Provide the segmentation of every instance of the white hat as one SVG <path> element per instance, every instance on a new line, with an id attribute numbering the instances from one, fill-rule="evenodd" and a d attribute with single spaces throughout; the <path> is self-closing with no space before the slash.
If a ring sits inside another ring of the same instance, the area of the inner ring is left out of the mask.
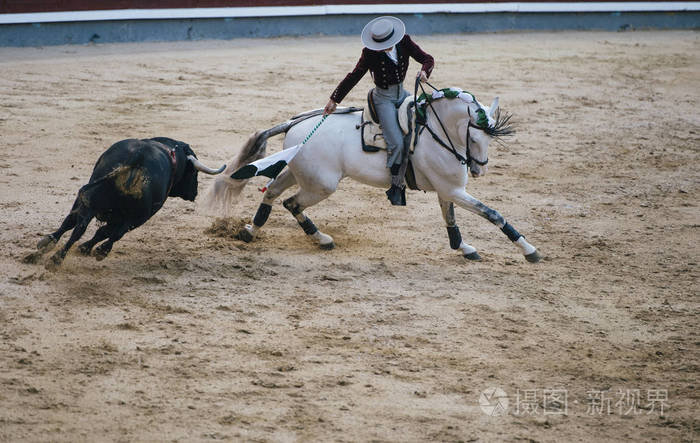
<path id="1" fill-rule="evenodd" d="M 367 24 L 363 29 L 361 37 L 364 46 L 372 50 L 380 51 L 390 48 L 398 43 L 405 36 L 405 24 L 399 19 L 392 16 L 383 16 L 374 19 Z"/>

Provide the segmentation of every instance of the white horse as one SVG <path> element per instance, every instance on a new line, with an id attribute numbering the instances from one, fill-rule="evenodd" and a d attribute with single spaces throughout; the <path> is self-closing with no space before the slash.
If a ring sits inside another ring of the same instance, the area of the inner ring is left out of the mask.
<path id="1" fill-rule="evenodd" d="M 474 178 L 486 173 L 487 153 L 490 139 L 512 132 L 506 118 L 501 118 L 497 97 L 490 107 L 483 106 L 470 95 L 463 93 L 454 98 L 440 98 L 439 92 L 434 100 L 430 97 L 425 107 L 427 129 L 419 133 L 414 153 L 410 156 L 415 174 L 416 184 L 420 190 L 436 192 L 448 233 L 451 249 L 460 250 L 464 257 L 471 260 L 481 259 L 476 249 L 463 241 L 455 220 L 453 203 L 488 220 L 499 228 L 520 250 L 529 262 L 538 262 L 541 257 L 537 250 L 496 211 L 488 207 L 466 192 L 469 169 Z M 306 209 L 329 197 L 337 188 L 340 181 L 346 177 L 371 186 L 387 189 L 391 182 L 389 170 L 385 166 L 386 156 L 384 152 L 368 153 L 362 150 L 360 135 L 361 112 L 332 114 L 291 161 L 288 166 L 269 186 L 252 222 L 239 232 L 239 238 L 247 242 L 252 241 L 268 219 L 273 202 L 286 190 L 296 184 L 299 188 L 297 193 L 283 201 L 283 206 L 292 213 L 306 234 L 324 249 L 332 249 L 335 245 L 332 237 L 320 231 L 304 213 Z M 321 119 L 318 111 L 311 111 L 265 131 L 260 131 L 253 135 L 225 172 L 217 178 L 204 203 L 210 211 L 221 211 L 232 205 L 245 184 L 246 180 L 235 180 L 229 177 L 238 167 L 265 155 L 266 140 L 270 136 L 285 132 L 284 149 L 300 144 Z M 447 148 L 454 143 L 454 152 Z"/>

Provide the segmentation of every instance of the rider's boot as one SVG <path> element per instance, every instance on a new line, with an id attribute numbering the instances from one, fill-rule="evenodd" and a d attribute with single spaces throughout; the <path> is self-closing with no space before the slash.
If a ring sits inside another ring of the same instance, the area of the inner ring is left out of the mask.
<path id="1" fill-rule="evenodd" d="M 399 206 L 406 206 L 405 190 L 405 186 L 403 176 L 399 174 L 400 165 L 393 165 L 391 168 L 392 177 L 391 180 L 391 187 L 386 193 L 387 196 L 392 205 Z"/>
<path id="2" fill-rule="evenodd" d="M 405 191 L 405 187 L 400 187 L 392 184 L 391 188 L 385 192 L 387 196 L 392 205 L 399 206 L 406 206 Z"/>

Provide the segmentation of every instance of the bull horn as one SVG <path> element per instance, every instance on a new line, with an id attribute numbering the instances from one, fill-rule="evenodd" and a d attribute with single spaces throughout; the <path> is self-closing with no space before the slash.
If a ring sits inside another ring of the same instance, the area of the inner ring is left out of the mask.
<path id="1" fill-rule="evenodd" d="M 207 174 L 214 175 L 218 174 L 222 172 L 227 168 L 225 164 L 218 169 L 209 168 L 203 164 L 197 159 L 191 155 L 187 155 L 187 159 L 192 162 L 193 165 L 197 170 Z"/>

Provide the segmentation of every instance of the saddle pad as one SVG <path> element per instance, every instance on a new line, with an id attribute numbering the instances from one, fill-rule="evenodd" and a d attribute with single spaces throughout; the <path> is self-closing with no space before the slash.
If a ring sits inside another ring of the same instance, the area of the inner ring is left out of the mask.
<path id="1" fill-rule="evenodd" d="M 376 152 L 380 150 L 386 150 L 386 142 L 383 136 L 381 126 L 374 119 L 370 110 L 373 106 L 370 93 L 368 96 L 368 106 L 363 109 L 361 127 L 362 146 L 365 152 Z M 398 109 L 398 119 L 402 131 L 406 136 L 411 132 L 410 127 L 414 116 L 414 112 L 412 112 L 413 96 L 408 96 L 401 104 Z M 410 144 L 410 152 L 412 153 L 414 148 L 413 144 Z"/>
<path id="2" fill-rule="evenodd" d="M 386 142 L 383 136 L 382 130 L 380 125 L 372 121 L 370 114 L 369 107 L 363 109 L 361 127 L 361 133 L 363 149 L 366 152 L 376 152 L 380 150 L 386 150 Z"/>

